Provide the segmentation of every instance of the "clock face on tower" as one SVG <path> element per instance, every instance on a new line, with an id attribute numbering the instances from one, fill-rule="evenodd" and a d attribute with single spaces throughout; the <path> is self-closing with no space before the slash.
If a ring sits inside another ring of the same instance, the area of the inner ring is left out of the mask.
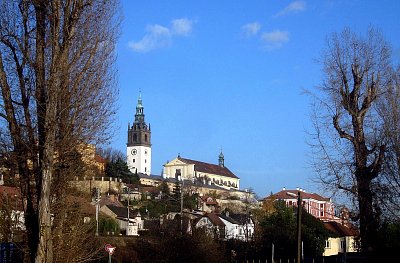
<path id="1" fill-rule="evenodd" d="M 132 155 L 136 155 L 137 151 L 136 149 L 132 149 L 131 152 Z"/>

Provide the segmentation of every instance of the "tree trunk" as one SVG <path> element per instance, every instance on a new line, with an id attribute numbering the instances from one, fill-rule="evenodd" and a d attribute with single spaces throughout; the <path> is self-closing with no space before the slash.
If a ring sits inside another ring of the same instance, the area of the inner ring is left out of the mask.
<path id="1" fill-rule="evenodd" d="M 361 248 L 363 252 L 372 252 L 376 246 L 377 230 L 378 226 L 377 219 L 374 212 L 373 205 L 373 194 L 371 188 L 371 180 L 364 175 L 365 176 L 360 176 L 357 181 L 358 191 L 358 197 L 360 220 L 360 230 Z"/>

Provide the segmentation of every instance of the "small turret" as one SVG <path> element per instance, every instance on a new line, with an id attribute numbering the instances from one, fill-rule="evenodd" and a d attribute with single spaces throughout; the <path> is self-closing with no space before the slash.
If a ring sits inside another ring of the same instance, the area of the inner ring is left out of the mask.
<path id="1" fill-rule="evenodd" d="M 224 156 L 222 152 L 222 149 L 220 154 L 219 155 L 219 159 L 218 157 L 219 162 L 219 166 L 224 167 Z"/>

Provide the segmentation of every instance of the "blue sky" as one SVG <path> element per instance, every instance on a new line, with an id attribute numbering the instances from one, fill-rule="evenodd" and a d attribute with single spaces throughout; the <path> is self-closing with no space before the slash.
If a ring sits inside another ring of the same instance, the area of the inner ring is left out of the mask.
<path id="1" fill-rule="evenodd" d="M 136 103 L 141 89 L 146 120 L 152 127 L 152 174 L 160 175 L 163 164 L 173 159 L 180 153 L 181 157 L 217 164 L 221 146 L 225 157 L 225 165 L 241 179 L 241 188 L 252 187 L 260 197 L 279 191 L 282 187 L 291 188 L 299 187 L 322 194 L 317 185 L 311 182 L 314 174 L 310 167 L 310 150 L 306 131 L 311 129 L 310 114 L 310 98 L 301 92 L 305 89 L 313 90 L 321 81 L 321 67 L 316 61 L 324 47 L 326 37 L 347 27 L 364 35 L 370 25 L 380 28 L 393 47 L 394 59 L 400 61 L 400 1 L 336 0 L 295 1 L 277 0 L 251 1 L 134 1 L 126 0 L 121 2 L 124 16 L 121 35 L 117 48 L 117 63 L 120 92 L 118 104 L 119 110 L 115 126 L 116 135 L 110 146 L 125 152 L 128 122 L 133 122 Z"/>

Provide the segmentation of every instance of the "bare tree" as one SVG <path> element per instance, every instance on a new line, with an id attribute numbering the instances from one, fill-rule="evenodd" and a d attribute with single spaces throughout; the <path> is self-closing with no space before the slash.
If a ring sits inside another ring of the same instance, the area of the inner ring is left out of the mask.
<path id="1" fill-rule="evenodd" d="M 380 32 L 376 29 L 370 28 L 366 37 L 358 35 L 347 29 L 340 33 L 334 33 L 327 41 L 327 46 L 322 55 L 322 61 L 324 77 L 323 83 L 319 88 L 319 93 L 315 94 L 315 101 L 312 119 L 314 124 L 315 131 L 312 142 L 314 157 L 313 163 L 319 179 L 328 189 L 343 192 L 352 198 L 358 210 L 357 219 L 359 219 L 361 241 L 363 251 L 369 251 L 374 249 L 380 213 L 380 208 L 377 201 L 377 189 L 382 179 L 382 172 L 387 146 L 382 128 L 383 122 L 377 110 L 378 103 L 387 92 L 392 79 L 391 53 L 390 48 Z"/>
<path id="2" fill-rule="evenodd" d="M 382 172 L 383 177 L 378 188 L 378 196 L 380 205 L 384 213 L 390 217 L 396 219 L 400 218 L 399 210 L 400 212 L 400 67 L 398 67 L 393 73 L 387 89 L 379 102 L 377 107 L 380 118 L 383 120 L 383 131 L 386 148 L 385 158 L 386 158 Z"/>
<path id="3" fill-rule="evenodd" d="M 0 124 L 10 140 L 11 151 L 7 153 L 13 170 L 18 173 L 21 191 L 26 202 L 25 216 L 30 262 L 53 262 L 53 243 L 52 228 L 57 228 L 58 220 L 51 224 L 52 202 L 62 202 L 63 196 L 61 185 L 67 182 L 71 173 L 64 171 L 72 165 L 70 155 L 79 143 L 96 143 L 107 139 L 109 135 L 108 131 L 114 114 L 114 102 L 116 94 L 113 63 L 115 58 L 114 49 L 118 31 L 119 21 L 116 15 L 118 0 L 105 1 L 95 0 L 15 0 L 0 2 L 0 86 L 1 90 L 0 105 Z M 54 189 L 58 189 L 57 198 L 51 198 L 55 195 Z"/>

